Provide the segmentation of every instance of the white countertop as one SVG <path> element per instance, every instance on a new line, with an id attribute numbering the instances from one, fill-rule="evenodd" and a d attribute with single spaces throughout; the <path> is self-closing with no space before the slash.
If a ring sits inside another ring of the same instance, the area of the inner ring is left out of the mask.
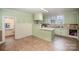
<path id="1" fill-rule="evenodd" d="M 56 29 L 54 28 L 39 28 L 42 30 L 46 30 L 51 31 Z"/>

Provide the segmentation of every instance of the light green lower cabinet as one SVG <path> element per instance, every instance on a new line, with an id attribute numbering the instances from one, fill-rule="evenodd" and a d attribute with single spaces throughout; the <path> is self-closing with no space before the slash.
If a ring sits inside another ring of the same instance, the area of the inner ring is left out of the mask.
<path id="1" fill-rule="evenodd" d="M 55 34 L 61 35 L 60 34 L 61 32 L 60 31 L 61 29 L 60 28 L 56 28 L 55 30 Z"/>
<path id="2" fill-rule="evenodd" d="M 68 36 L 69 30 L 68 29 L 60 28 L 56 28 L 55 31 L 56 36 L 57 35 Z"/>
<path id="3" fill-rule="evenodd" d="M 67 29 L 61 29 L 61 35 L 66 36 L 68 36 L 69 32 L 69 30 Z"/>

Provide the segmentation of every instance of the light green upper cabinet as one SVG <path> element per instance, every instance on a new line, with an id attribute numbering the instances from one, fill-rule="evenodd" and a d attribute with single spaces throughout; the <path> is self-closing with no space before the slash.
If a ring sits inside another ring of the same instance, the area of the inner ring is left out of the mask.
<path id="1" fill-rule="evenodd" d="M 43 18 L 43 14 L 41 13 L 35 13 L 34 16 L 34 20 L 41 20 L 42 22 Z"/>
<path id="2" fill-rule="evenodd" d="M 66 12 L 64 15 L 64 19 L 65 19 L 64 23 L 67 24 L 78 24 L 78 12 Z"/>

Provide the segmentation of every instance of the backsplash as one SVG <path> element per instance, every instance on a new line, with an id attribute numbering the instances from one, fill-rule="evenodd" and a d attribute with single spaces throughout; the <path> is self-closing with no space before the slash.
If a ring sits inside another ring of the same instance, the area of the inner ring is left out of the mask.
<path id="1" fill-rule="evenodd" d="M 79 28 L 78 24 L 48 24 L 47 27 L 56 28 L 62 28 L 73 29 L 78 29 Z"/>
<path id="2" fill-rule="evenodd" d="M 63 25 L 53 24 L 49 24 L 48 27 L 55 28 L 61 28 L 62 27 L 63 29 Z"/>

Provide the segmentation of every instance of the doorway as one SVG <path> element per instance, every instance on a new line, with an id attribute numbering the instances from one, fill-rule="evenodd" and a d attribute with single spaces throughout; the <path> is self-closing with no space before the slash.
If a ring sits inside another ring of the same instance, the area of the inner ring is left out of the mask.
<path id="1" fill-rule="evenodd" d="M 3 20 L 2 18 L 3 22 L 2 20 L 3 24 L 2 27 L 3 25 L 3 38 L 5 42 L 10 42 L 14 40 L 15 38 L 15 17 L 13 16 L 3 16 Z"/>

